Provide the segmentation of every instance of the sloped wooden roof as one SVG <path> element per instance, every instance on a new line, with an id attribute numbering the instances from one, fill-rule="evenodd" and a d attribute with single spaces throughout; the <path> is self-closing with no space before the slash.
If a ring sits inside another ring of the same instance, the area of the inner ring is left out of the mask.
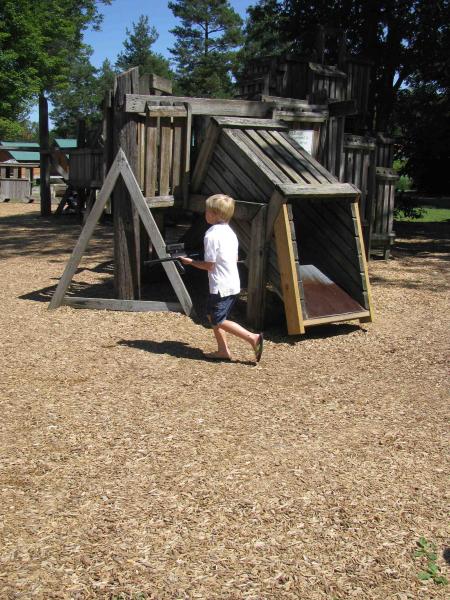
<path id="1" fill-rule="evenodd" d="M 351 184 L 342 184 L 295 141 L 288 133 L 288 128 L 284 123 L 268 119 L 250 119 L 227 117 L 213 117 L 198 158 L 196 169 L 193 176 L 193 190 L 204 194 L 225 193 L 239 200 L 263 202 L 267 202 L 276 188 L 284 195 L 291 197 L 355 197 L 359 191 Z"/>

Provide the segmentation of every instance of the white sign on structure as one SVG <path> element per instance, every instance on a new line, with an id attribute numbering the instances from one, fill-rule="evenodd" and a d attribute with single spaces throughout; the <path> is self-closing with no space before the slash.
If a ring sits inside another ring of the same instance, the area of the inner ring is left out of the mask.
<path id="1" fill-rule="evenodd" d="M 290 130 L 289 135 L 305 150 L 312 155 L 314 130 L 304 130 L 298 129 L 296 130 Z"/>

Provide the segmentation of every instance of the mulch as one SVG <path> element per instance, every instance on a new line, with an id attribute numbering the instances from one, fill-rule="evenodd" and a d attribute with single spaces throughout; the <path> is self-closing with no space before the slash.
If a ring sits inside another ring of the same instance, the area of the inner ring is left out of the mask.
<path id="1" fill-rule="evenodd" d="M 449 244 L 448 227 L 437 231 L 401 232 L 390 261 L 371 260 L 370 273 L 376 317 L 374 324 L 347 323 L 313 329 L 306 336 L 287 338 L 284 325 L 273 320 L 266 332 L 262 362 L 255 366 L 251 349 L 239 340 L 232 340 L 233 363 L 205 361 L 202 353 L 214 350 L 213 336 L 204 324 L 175 313 L 131 313 L 62 309 L 47 311 L 48 302 L 81 229 L 73 217 L 42 219 L 36 206 L 1 204 L 0 209 L 0 347 L 1 451 L 0 472 L 0 597 L 7 599 L 225 599 L 229 600 L 328 599 L 388 600 L 445 599 L 449 588 L 430 581 L 421 584 L 416 575 L 426 565 L 413 555 L 421 535 L 437 545 L 437 564 L 448 579 L 448 456 Z M 101 224 L 74 280 L 77 293 L 107 288 L 111 278 L 111 228 Z"/>

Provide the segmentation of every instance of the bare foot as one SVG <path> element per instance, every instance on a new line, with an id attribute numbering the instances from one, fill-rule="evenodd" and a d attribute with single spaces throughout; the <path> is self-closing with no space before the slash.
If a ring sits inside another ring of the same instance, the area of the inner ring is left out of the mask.
<path id="1" fill-rule="evenodd" d="M 231 359 L 231 355 L 229 354 L 223 354 L 216 351 L 217 352 L 207 353 L 204 354 L 205 358 L 209 359 L 210 360 L 219 360 L 230 361 Z"/>

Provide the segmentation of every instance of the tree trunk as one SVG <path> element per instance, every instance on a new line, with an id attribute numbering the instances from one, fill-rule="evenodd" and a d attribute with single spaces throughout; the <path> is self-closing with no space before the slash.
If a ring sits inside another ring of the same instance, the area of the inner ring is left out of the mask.
<path id="1" fill-rule="evenodd" d="M 48 104 L 47 99 L 42 92 L 39 96 L 39 134 L 40 156 L 40 192 L 41 216 L 51 216 L 51 203 L 50 176 L 51 164 L 49 150 L 49 135 L 48 112 Z"/>

